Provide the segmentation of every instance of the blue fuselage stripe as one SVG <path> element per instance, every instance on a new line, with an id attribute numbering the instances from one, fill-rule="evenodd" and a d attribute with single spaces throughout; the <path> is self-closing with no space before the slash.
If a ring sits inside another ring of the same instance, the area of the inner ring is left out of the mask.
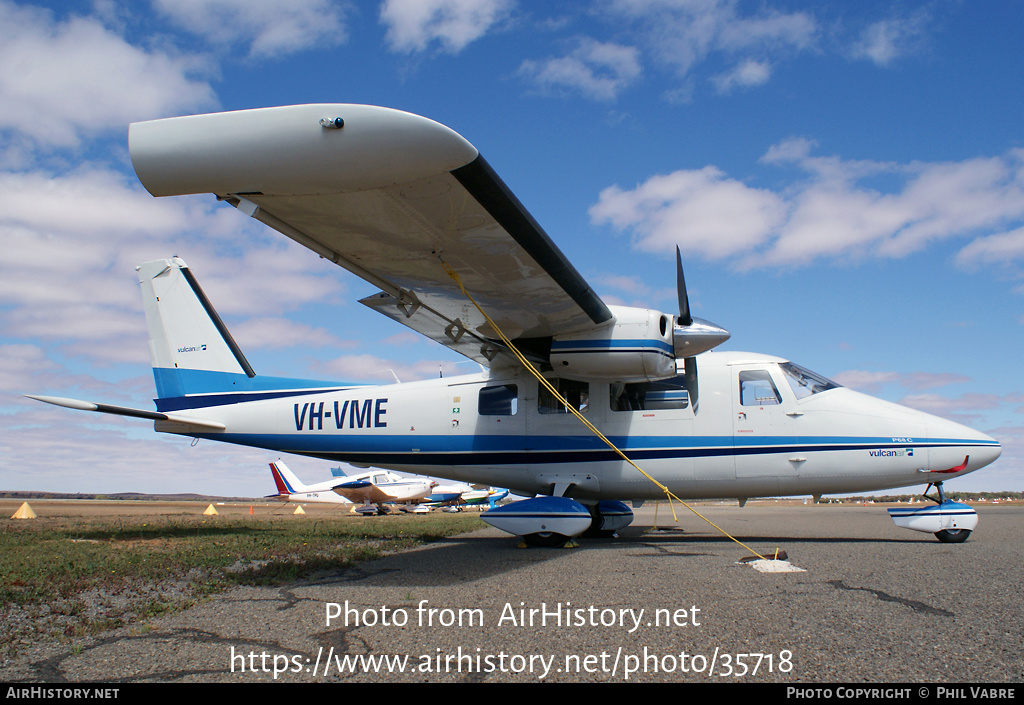
<path id="1" fill-rule="evenodd" d="M 471 438 L 440 436 L 422 436 L 402 437 L 379 435 L 221 434 L 205 434 L 201 437 L 244 445 L 269 448 L 327 459 L 366 464 L 395 465 L 399 464 L 452 466 L 513 465 L 618 461 L 620 457 L 597 438 L 546 436 L 478 436 Z M 698 458 L 889 449 L 961 447 L 991 447 L 993 443 L 976 440 L 954 439 L 931 439 L 905 443 L 893 443 L 891 439 L 826 437 L 810 440 L 787 437 L 735 438 L 727 437 L 648 437 L 610 438 L 634 460 Z"/>
<path id="2" fill-rule="evenodd" d="M 165 412 L 225 405 L 251 401 L 324 393 L 365 386 L 333 382 L 263 376 L 248 378 L 245 374 L 178 368 L 154 368 L 153 372 L 159 398 L 155 400 L 158 411 Z"/>
<path id="3" fill-rule="evenodd" d="M 612 340 L 553 341 L 551 347 L 552 353 L 606 353 L 610 352 L 619 353 L 656 353 L 674 356 L 674 350 L 672 346 L 664 341 L 656 339 L 632 339 Z"/>

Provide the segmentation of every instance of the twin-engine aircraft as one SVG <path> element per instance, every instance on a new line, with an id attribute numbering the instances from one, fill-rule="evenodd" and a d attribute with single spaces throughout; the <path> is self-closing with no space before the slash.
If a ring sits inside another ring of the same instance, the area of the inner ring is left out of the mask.
<path id="1" fill-rule="evenodd" d="M 934 533 L 943 541 L 962 542 L 978 520 L 972 509 L 945 500 L 940 483 L 982 468 L 1000 456 L 1000 443 L 963 425 L 854 392 L 784 359 L 757 354 L 707 352 L 730 337 L 723 328 L 691 316 L 677 250 L 678 313 L 606 305 L 469 142 L 446 126 L 406 112 L 361 105 L 303 105 L 165 119 L 133 124 L 129 131 L 130 156 L 140 181 L 155 196 L 209 193 L 381 289 L 360 302 L 481 364 L 483 373 L 467 376 L 372 387 L 256 376 L 182 259 L 157 260 L 137 268 L 151 337 L 157 412 L 43 397 L 64 406 L 153 419 L 157 431 L 500 487 L 534 498 L 488 511 L 485 520 L 536 545 L 562 544 L 573 535 L 614 531 L 632 522 L 630 507 L 672 493 L 679 498 L 748 497 L 858 492 L 938 483 L 941 503 L 926 516 L 899 519 L 909 528 Z M 580 422 L 577 413 L 627 456 L 631 464 Z M 523 360 L 534 366 L 547 385 L 525 369 Z"/>

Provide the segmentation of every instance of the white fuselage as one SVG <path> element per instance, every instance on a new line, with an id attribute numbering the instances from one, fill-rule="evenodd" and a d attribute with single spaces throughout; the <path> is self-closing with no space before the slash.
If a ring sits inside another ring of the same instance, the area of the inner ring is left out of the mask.
<path id="1" fill-rule="evenodd" d="M 677 394 L 647 390 L 646 401 L 613 382 L 568 383 L 565 398 L 642 469 L 682 498 L 770 496 L 859 492 L 948 480 L 987 465 L 1000 455 L 1000 445 L 988 436 L 956 423 L 839 387 L 800 395 L 775 357 L 745 353 L 708 353 L 700 356 L 696 409 L 685 390 Z M 338 461 L 505 487 L 522 494 L 564 494 L 581 500 L 660 498 L 663 492 L 538 389 L 538 381 L 524 371 L 512 371 L 384 386 L 358 387 L 197 409 L 196 416 L 224 423 L 226 431 L 192 435 Z"/>

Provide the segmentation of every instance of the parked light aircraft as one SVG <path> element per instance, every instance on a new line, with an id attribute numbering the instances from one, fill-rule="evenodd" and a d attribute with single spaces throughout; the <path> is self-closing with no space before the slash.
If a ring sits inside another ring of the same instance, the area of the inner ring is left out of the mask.
<path id="1" fill-rule="evenodd" d="M 443 483 L 439 482 L 432 490 L 431 494 L 425 498 L 424 502 L 436 506 L 457 506 L 463 502 L 463 497 L 470 493 L 475 494 L 486 493 L 486 490 L 476 490 L 468 483 L 447 481 Z"/>
<path id="2" fill-rule="evenodd" d="M 278 497 L 284 497 L 291 501 L 326 502 L 356 504 L 352 511 L 364 514 L 375 513 L 386 513 L 385 504 L 404 504 L 407 511 L 412 511 L 429 496 L 437 483 L 422 477 L 404 477 L 395 473 L 382 470 L 376 470 L 348 476 L 343 480 L 337 479 L 312 486 L 304 486 L 281 460 L 269 464 L 278 490 Z"/>
<path id="3" fill-rule="evenodd" d="M 337 479 L 312 485 L 305 485 L 281 460 L 269 464 L 278 494 L 268 496 L 268 498 L 278 498 L 288 501 L 308 503 L 327 503 L 351 505 L 352 501 L 334 491 L 334 487 L 341 483 Z"/>
<path id="4" fill-rule="evenodd" d="M 431 495 L 424 500 L 434 506 L 447 506 L 455 510 L 460 510 L 464 506 L 473 506 L 486 504 L 492 509 L 503 499 L 509 495 L 508 490 L 490 487 L 474 486 L 464 483 L 440 485 L 434 488 Z"/>
<path id="5" fill-rule="evenodd" d="M 999 442 L 966 426 L 854 392 L 784 359 L 759 354 L 706 352 L 730 337 L 726 330 L 691 316 L 677 250 L 678 314 L 606 305 L 469 142 L 446 126 L 405 112 L 363 105 L 305 105 L 173 118 L 133 124 L 129 132 L 130 157 L 142 184 L 155 196 L 209 193 L 381 289 L 362 303 L 481 364 L 482 374 L 375 387 L 256 376 L 182 259 L 146 263 L 137 268 L 150 330 L 157 412 L 43 397 L 63 406 L 153 419 L 155 430 L 364 465 L 504 487 L 535 498 L 487 512 L 488 522 L 537 544 L 557 543 L 589 529 L 608 531 L 630 524 L 632 505 L 665 496 L 660 488 L 588 431 L 568 410 L 573 407 L 657 481 L 680 498 L 769 496 L 858 492 L 939 482 L 941 509 L 904 525 L 960 542 L 972 529 L 959 510 L 946 512 L 940 482 L 980 469 L 1000 456 Z M 519 365 L 513 346 L 538 368 L 564 402 Z"/>
<path id="6" fill-rule="evenodd" d="M 421 504 L 429 507 L 446 506 L 458 507 L 462 505 L 473 505 L 486 503 L 492 508 L 500 501 L 509 495 L 508 490 L 476 486 L 461 482 L 441 482 L 434 478 L 419 476 L 409 476 L 403 479 L 412 480 L 421 480 L 434 483 L 429 494 L 421 500 Z M 334 477 L 356 478 L 375 474 L 369 473 L 350 475 L 340 467 L 330 469 Z M 391 477 L 397 478 L 402 477 L 391 472 Z"/>
<path id="7" fill-rule="evenodd" d="M 509 496 L 509 490 L 502 488 L 498 488 L 490 487 L 463 493 L 461 497 L 461 502 L 467 505 L 472 506 L 487 504 L 489 509 L 494 509 L 503 500 Z"/>

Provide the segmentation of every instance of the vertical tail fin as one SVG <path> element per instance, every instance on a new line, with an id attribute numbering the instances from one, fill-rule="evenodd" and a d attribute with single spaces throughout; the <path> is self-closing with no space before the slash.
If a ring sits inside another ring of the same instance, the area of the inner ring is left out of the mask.
<path id="1" fill-rule="evenodd" d="M 137 267 L 149 332 L 150 351 L 157 392 L 156 406 L 162 412 L 236 403 L 279 396 L 325 391 L 347 387 L 336 382 L 261 376 L 257 376 L 184 261 L 174 257 L 142 264 Z"/>
<path id="2" fill-rule="evenodd" d="M 271 470 L 278 492 L 278 496 L 285 496 L 303 491 L 305 487 L 282 461 L 278 461 L 269 463 Z"/>
<path id="3" fill-rule="evenodd" d="M 146 263 L 137 268 L 149 331 L 151 359 L 159 398 L 181 397 L 190 394 L 232 390 L 240 377 L 249 378 L 255 377 L 253 370 L 185 263 L 179 257 Z"/>

